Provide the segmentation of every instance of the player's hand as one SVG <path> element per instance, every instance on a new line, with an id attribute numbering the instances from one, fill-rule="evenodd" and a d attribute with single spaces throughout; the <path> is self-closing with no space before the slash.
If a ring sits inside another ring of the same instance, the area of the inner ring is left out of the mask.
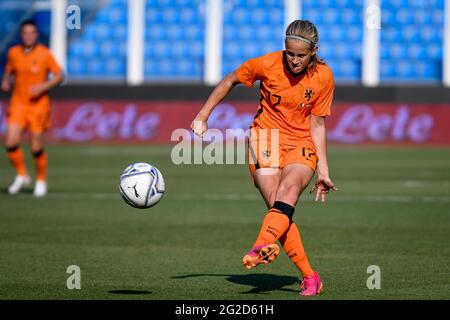
<path id="1" fill-rule="evenodd" d="M 45 93 L 45 89 L 44 84 L 38 84 L 34 86 L 30 89 L 31 98 L 37 98 L 43 94 Z"/>
<path id="2" fill-rule="evenodd" d="M 11 85 L 9 81 L 7 80 L 3 80 L 5 81 L 2 81 L 1 85 L 1 89 L 6 92 L 9 92 L 11 88 Z"/>
<path id="3" fill-rule="evenodd" d="M 192 122 L 191 124 L 191 128 L 194 133 L 200 137 L 204 135 L 204 134 L 208 129 L 208 127 L 207 120 L 198 115 Z"/>
<path id="4" fill-rule="evenodd" d="M 312 193 L 316 190 L 316 195 L 315 200 L 317 202 L 320 196 L 322 202 L 325 202 L 325 197 L 329 192 L 329 190 L 336 191 L 339 189 L 335 187 L 333 182 L 332 181 L 329 177 L 323 177 L 319 175 L 317 179 L 314 184 L 314 188 L 309 192 Z"/>

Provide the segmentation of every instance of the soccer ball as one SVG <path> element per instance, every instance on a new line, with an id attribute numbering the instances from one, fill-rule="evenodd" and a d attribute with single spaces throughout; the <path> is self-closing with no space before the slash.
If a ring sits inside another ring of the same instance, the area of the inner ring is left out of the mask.
<path id="1" fill-rule="evenodd" d="M 143 209 L 145 208 L 149 208 L 157 204 L 163 196 L 165 191 L 165 186 L 164 179 L 160 171 L 155 167 L 147 163 L 135 163 L 130 165 L 124 170 L 120 176 L 119 185 L 119 190 L 122 197 L 126 203 L 134 207 Z"/>

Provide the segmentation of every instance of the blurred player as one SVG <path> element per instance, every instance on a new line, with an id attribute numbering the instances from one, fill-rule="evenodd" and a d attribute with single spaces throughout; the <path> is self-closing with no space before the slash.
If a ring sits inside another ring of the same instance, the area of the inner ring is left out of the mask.
<path id="1" fill-rule="evenodd" d="M 211 113 L 218 103 L 240 82 L 250 88 L 259 79 L 261 96 L 260 105 L 251 127 L 249 141 L 249 150 L 250 170 L 255 184 L 261 193 L 269 209 L 263 221 L 258 237 L 252 248 L 243 258 L 243 263 L 246 268 L 251 269 L 262 263 L 273 262 L 280 250 L 276 243 L 278 239 L 291 260 L 298 268 L 302 274 L 301 295 L 317 295 L 324 289 L 319 275 L 311 267 L 306 256 L 299 231 L 292 219 L 294 209 L 301 194 L 308 185 L 317 169 L 317 179 L 311 192 L 316 191 L 315 202 L 320 198 L 325 202 L 325 194 L 332 190 L 337 190 L 329 176 L 327 157 L 325 117 L 330 115 L 334 89 L 334 82 L 331 70 L 317 55 L 318 33 L 316 28 L 311 22 L 304 20 L 296 20 L 287 26 L 284 51 L 273 52 L 245 62 L 236 70 L 225 77 L 213 91 L 190 126 L 196 134 L 203 135 L 207 129 L 207 121 Z M 272 139 L 271 131 L 275 133 L 279 143 L 273 142 L 276 146 L 271 145 Z"/>
<path id="2" fill-rule="evenodd" d="M 63 74 L 50 51 L 46 46 L 37 43 L 38 35 L 37 27 L 33 21 L 27 20 L 22 23 L 20 27 L 21 44 L 9 49 L 5 71 L 1 86 L 4 91 L 10 91 L 12 77 L 14 86 L 10 103 L 7 113 L 7 122 L 6 145 L 8 157 L 16 171 L 16 177 L 8 189 L 9 194 L 16 194 L 25 186 L 31 184 L 31 178 L 28 173 L 23 152 L 20 146 L 24 131 L 28 129 L 30 136 L 30 144 L 36 170 L 36 181 L 34 189 L 34 196 L 41 197 L 47 195 L 47 157 L 44 147 L 44 134 L 50 125 L 50 104 L 48 91 L 63 81 Z M 52 78 L 48 78 L 49 74 L 53 74 Z"/>

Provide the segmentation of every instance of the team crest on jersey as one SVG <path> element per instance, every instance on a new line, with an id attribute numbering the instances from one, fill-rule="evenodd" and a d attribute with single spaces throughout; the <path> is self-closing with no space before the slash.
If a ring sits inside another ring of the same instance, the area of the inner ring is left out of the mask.
<path id="1" fill-rule="evenodd" d="M 304 92 L 304 99 L 308 102 L 313 98 L 314 94 L 314 90 L 311 88 L 306 88 Z"/>
<path id="2" fill-rule="evenodd" d="M 261 156 L 265 161 L 269 160 L 269 159 L 271 155 L 271 151 L 269 150 L 265 150 L 261 152 Z"/>

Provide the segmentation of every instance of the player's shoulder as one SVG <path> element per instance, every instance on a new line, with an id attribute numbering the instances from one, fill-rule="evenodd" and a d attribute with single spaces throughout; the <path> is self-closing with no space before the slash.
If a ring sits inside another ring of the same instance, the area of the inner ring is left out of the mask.
<path id="1" fill-rule="evenodd" d="M 333 73 L 330 67 L 325 63 L 318 63 L 313 73 L 313 77 L 319 82 L 321 83 L 325 83 L 331 81 L 333 81 Z"/>
<path id="2" fill-rule="evenodd" d="M 17 55 L 19 52 L 20 54 L 21 46 L 22 45 L 18 44 L 16 45 L 11 46 L 8 50 L 8 55 Z"/>
<path id="3" fill-rule="evenodd" d="M 278 63 L 282 63 L 283 59 L 283 51 L 279 50 L 281 51 L 277 51 L 266 53 L 265 55 L 261 56 L 262 59 L 264 64 L 270 66 Z"/>
<path id="4" fill-rule="evenodd" d="M 36 45 L 35 50 L 38 52 L 46 53 L 47 54 L 51 54 L 51 52 L 49 48 L 46 45 L 39 43 L 37 44 Z"/>

